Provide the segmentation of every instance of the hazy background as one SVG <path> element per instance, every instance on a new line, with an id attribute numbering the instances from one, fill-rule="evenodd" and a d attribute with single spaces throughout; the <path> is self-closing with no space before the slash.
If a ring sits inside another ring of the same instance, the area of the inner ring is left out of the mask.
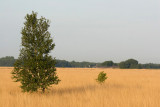
<path id="1" fill-rule="evenodd" d="M 38 17 L 43 16 L 51 21 L 50 31 L 56 45 L 54 51 L 50 54 L 58 59 L 64 59 L 70 61 L 74 60 L 77 61 L 85 61 L 102 62 L 106 60 L 112 60 L 115 62 L 119 62 L 131 58 L 135 58 L 141 63 L 146 63 L 151 62 L 156 63 L 160 63 L 160 0 L 0 0 L 0 57 L 9 56 L 13 56 L 17 58 L 19 54 L 20 45 L 21 41 L 21 35 L 20 33 L 23 26 L 24 20 L 25 15 L 33 11 L 38 12 Z"/>

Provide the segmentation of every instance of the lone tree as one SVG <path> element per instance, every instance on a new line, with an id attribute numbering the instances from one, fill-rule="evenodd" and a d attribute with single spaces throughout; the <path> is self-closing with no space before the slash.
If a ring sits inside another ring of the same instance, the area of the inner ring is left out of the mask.
<path id="1" fill-rule="evenodd" d="M 96 81 L 101 84 L 105 82 L 105 80 L 109 77 L 106 76 L 106 72 L 105 74 L 103 70 L 102 73 L 101 71 L 98 75 L 98 79 L 97 77 Z"/>
<path id="2" fill-rule="evenodd" d="M 46 89 L 53 84 L 58 84 L 59 80 L 57 74 L 56 76 L 55 60 L 49 54 L 54 48 L 55 45 L 52 40 L 51 35 L 48 31 L 50 21 L 42 17 L 39 20 L 37 17 L 37 13 L 33 12 L 31 13 L 33 14 L 27 14 L 25 18 L 26 20 L 24 24 L 24 26 L 21 33 L 22 35 L 22 41 L 21 43 L 22 47 L 20 51 L 20 54 L 14 65 L 14 69 L 12 72 L 12 77 L 15 81 L 16 82 L 20 82 L 21 84 L 21 86 L 20 86 L 24 92 L 34 92 L 40 90 L 42 90 L 42 92 L 45 92 L 45 88 Z"/>

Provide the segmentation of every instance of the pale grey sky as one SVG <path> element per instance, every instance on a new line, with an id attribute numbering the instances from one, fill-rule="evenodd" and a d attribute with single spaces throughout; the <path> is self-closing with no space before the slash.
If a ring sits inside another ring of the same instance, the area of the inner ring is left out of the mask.
<path id="1" fill-rule="evenodd" d="M 141 63 L 147 63 L 151 62 L 156 63 L 160 63 L 160 0 L 0 0 L 0 57 L 9 56 L 13 56 L 17 58 L 19 54 L 20 45 L 21 41 L 21 35 L 20 33 L 23 26 L 24 20 L 25 15 L 33 11 L 38 12 L 38 17 L 43 16 L 51 21 L 50 31 L 55 42 L 56 46 L 51 55 L 58 59 L 62 59 L 70 61 L 74 60 L 77 61 L 85 61 L 102 62 L 106 60 L 112 60 L 115 62 L 119 62 L 131 58 L 135 58 Z"/>

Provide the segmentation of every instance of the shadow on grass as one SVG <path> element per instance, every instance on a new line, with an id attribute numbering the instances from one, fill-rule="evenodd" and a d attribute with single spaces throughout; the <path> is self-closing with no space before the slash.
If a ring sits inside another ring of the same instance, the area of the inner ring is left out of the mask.
<path id="1" fill-rule="evenodd" d="M 59 95 L 63 94 L 67 94 L 78 93 L 86 93 L 88 91 L 92 91 L 96 90 L 97 86 L 98 85 L 85 85 L 87 86 L 83 86 L 79 87 L 81 86 L 77 87 L 69 87 L 65 88 L 55 89 L 50 90 L 50 92 L 56 94 L 61 94 Z"/>
<path id="2" fill-rule="evenodd" d="M 65 94 L 80 93 L 85 93 L 89 91 L 102 90 L 100 89 L 105 90 L 107 90 L 105 91 L 112 89 L 120 90 L 128 87 L 125 86 L 120 84 L 101 84 L 103 85 L 97 84 L 93 84 L 95 85 L 88 85 L 76 87 L 68 87 L 64 88 L 54 89 L 50 90 L 51 93 L 60 95 Z"/>

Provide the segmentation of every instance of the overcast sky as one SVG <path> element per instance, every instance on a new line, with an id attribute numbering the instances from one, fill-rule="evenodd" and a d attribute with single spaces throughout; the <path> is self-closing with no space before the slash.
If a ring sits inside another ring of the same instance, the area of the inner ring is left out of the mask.
<path id="1" fill-rule="evenodd" d="M 151 62 L 156 63 L 160 63 L 160 0 L 0 0 L 0 57 L 9 56 L 13 56 L 16 58 L 18 58 L 21 41 L 21 35 L 20 33 L 23 26 L 24 20 L 25 15 L 33 11 L 38 12 L 38 17 L 43 16 L 51 21 L 50 31 L 56 45 L 56 46 L 51 55 L 58 59 L 62 59 L 70 61 L 74 60 L 77 61 L 81 61 L 102 62 L 108 60 L 112 60 L 115 62 L 119 62 L 131 58 L 137 59 L 141 63 L 147 63 Z"/>

